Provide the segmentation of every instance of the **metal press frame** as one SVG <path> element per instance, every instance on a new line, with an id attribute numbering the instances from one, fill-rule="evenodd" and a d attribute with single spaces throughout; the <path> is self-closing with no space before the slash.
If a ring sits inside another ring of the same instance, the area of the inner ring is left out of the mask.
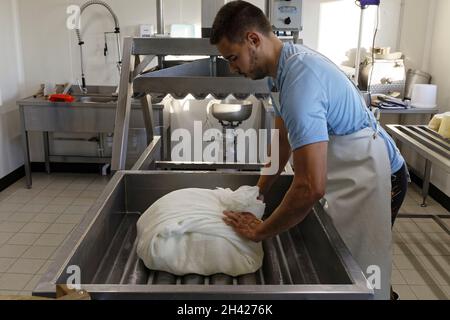
<path id="1" fill-rule="evenodd" d="M 133 93 L 143 94 L 142 99 L 143 110 L 147 133 L 147 141 L 149 145 L 153 139 L 153 129 L 150 108 L 152 99 L 171 94 L 177 98 L 182 98 L 189 94 L 193 94 L 195 98 L 204 99 L 210 94 L 222 100 L 232 93 L 237 98 L 245 98 L 251 95 L 260 96 L 268 96 L 270 92 L 265 80 L 254 81 L 232 74 L 227 63 L 224 59 L 219 58 L 220 54 L 216 47 L 210 44 L 209 39 L 203 38 L 125 38 L 124 43 L 122 71 L 119 88 L 119 93 L 114 135 L 112 162 L 111 168 L 113 172 L 125 169 L 131 105 Z M 160 59 L 168 55 L 181 56 L 205 56 L 205 59 L 198 60 L 173 67 L 152 72 L 146 72 L 147 67 L 156 58 Z M 146 56 L 141 61 L 141 56 Z"/>

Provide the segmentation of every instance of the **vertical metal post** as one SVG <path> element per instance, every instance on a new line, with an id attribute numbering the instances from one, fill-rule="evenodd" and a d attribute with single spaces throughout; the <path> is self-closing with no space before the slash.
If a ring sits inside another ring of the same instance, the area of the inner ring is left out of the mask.
<path id="1" fill-rule="evenodd" d="M 152 142 L 154 138 L 153 121 L 153 110 L 150 96 L 149 95 L 145 95 L 142 99 L 141 97 L 141 103 L 146 131 L 147 141 L 147 147 Z"/>
<path id="2" fill-rule="evenodd" d="M 422 207 L 424 208 L 427 207 L 427 203 L 426 202 L 428 195 L 430 183 L 431 173 L 431 169 L 432 165 L 431 161 L 427 160 L 426 160 L 424 176 L 423 181 L 423 188 L 422 190 L 423 202 L 421 206 Z"/>
<path id="3" fill-rule="evenodd" d="M 131 109 L 132 85 L 132 73 L 133 75 L 135 57 L 133 54 L 133 38 L 129 37 L 124 39 L 123 62 L 119 88 L 118 100 L 116 114 L 112 155 L 112 163 L 111 168 L 113 172 L 126 169 L 126 159 L 128 144 L 128 139 L 130 119 Z"/>
<path id="4" fill-rule="evenodd" d="M 32 185 L 31 168 L 29 152 L 28 134 L 26 130 L 24 111 L 23 107 L 21 106 L 20 106 L 21 128 L 21 135 L 22 145 L 24 157 L 24 164 L 26 176 L 26 185 L 28 189 L 31 189 Z"/>
<path id="5" fill-rule="evenodd" d="M 359 33 L 358 44 L 356 53 L 355 70 L 355 77 L 354 81 L 357 87 L 359 84 L 359 75 L 361 59 L 361 53 L 362 39 L 362 35 L 364 19 L 364 10 L 365 10 L 362 6 L 361 10 L 360 19 Z"/>
<path id="6" fill-rule="evenodd" d="M 272 1 L 270 0 L 266 0 L 265 3 L 265 12 L 268 19 L 271 20 L 271 11 Z"/>
<path id="7" fill-rule="evenodd" d="M 156 3 L 157 22 L 157 33 L 161 35 L 165 33 L 164 17 L 164 13 L 163 0 L 157 0 Z"/>
<path id="8" fill-rule="evenodd" d="M 47 174 L 49 174 L 51 173 L 50 168 L 50 157 L 49 138 L 49 133 L 47 132 L 43 132 L 44 153 L 45 157 L 45 169 Z"/>
<path id="9" fill-rule="evenodd" d="M 156 3 L 157 23 L 157 34 L 162 35 L 166 34 L 165 33 L 164 16 L 164 11 L 163 0 L 157 0 Z M 164 69 L 164 57 L 158 56 L 158 65 L 160 69 Z"/>

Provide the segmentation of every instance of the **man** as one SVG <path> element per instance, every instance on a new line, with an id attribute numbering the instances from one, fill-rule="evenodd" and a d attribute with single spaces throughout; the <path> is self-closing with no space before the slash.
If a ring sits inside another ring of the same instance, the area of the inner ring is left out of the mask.
<path id="1" fill-rule="evenodd" d="M 397 213 L 390 213 L 391 175 L 395 176 L 398 202 L 402 202 L 405 194 L 407 172 L 404 160 L 392 140 L 378 124 L 375 118 L 365 105 L 357 89 L 336 66 L 323 56 L 303 46 L 290 43 L 284 44 L 273 34 L 271 24 L 260 9 L 244 1 L 234 1 L 225 5 L 219 12 L 214 22 L 210 40 L 228 61 L 232 70 L 255 80 L 270 77 L 280 93 L 280 105 L 274 105 L 276 113 L 275 127 L 280 131 L 279 147 L 280 171 L 276 176 L 262 176 L 258 183 L 262 197 L 270 197 L 270 189 L 293 153 L 295 177 L 292 184 L 280 205 L 266 221 L 259 221 L 252 213 L 225 212 L 224 221 L 243 237 L 258 242 L 277 235 L 293 227 L 304 220 L 316 203 L 323 198 L 327 201 L 326 210 L 350 251 L 365 273 L 375 266 L 381 271 L 381 288 L 375 288 L 375 299 L 388 299 L 390 290 L 391 260 L 391 221 Z"/>

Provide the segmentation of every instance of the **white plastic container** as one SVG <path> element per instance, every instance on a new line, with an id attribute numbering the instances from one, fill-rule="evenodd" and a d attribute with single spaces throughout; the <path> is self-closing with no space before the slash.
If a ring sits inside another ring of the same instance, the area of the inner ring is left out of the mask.
<path id="1" fill-rule="evenodd" d="M 414 84 L 411 100 L 411 106 L 418 108 L 437 108 L 437 86 L 428 84 Z"/>

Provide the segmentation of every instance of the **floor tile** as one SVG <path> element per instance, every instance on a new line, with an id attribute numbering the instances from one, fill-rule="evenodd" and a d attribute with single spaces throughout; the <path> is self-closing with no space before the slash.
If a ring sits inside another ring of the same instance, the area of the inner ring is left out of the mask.
<path id="1" fill-rule="evenodd" d="M 437 269 L 433 268 L 431 269 L 427 269 L 427 270 L 432 276 L 436 283 L 441 286 L 450 286 L 450 272 L 447 270 L 445 271 L 441 269 Z"/>
<path id="2" fill-rule="evenodd" d="M 441 232 L 445 231 L 436 223 L 435 222 L 431 223 L 417 223 L 418 227 L 424 232 L 429 233 Z"/>
<path id="3" fill-rule="evenodd" d="M 31 221 L 34 217 L 37 214 L 33 213 L 28 214 L 24 213 L 20 213 L 16 212 L 17 213 L 13 213 L 6 221 L 11 222 L 22 222 L 27 223 Z"/>
<path id="4" fill-rule="evenodd" d="M 38 213 L 42 211 L 42 209 L 44 209 L 46 205 L 42 204 L 26 204 L 18 209 L 17 211 L 21 212 Z"/>
<path id="5" fill-rule="evenodd" d="M 69 205 L 50 205 L 46 207 L 40 212 L 43 214 L 61 214 L 65 211 L 68 206 Z"/>
<path id="6" fill-rule="evenodd" d="M 18 233 L 13 236 L 13 237 L 9 239 L 7 243 L 11 245 L 25 245 L 30 246 L 34 244 L 39 237 L 39 234 L 25 233 Z"/>
<path id="7" fill-rule="evenodd" d="M 65 240 L 66 236 L 65 234 L 42 234 L 36 242 L 35 245 L 40 246 L 60 246 L 63 242 Z"/>
<path id="8" fill-rule="evenodd" d="M 399 233 L 399 234 L 405 243 L 419 243 L 430 242 L 430 237 L 425 233 L 422 232 L 418 233 Z"/>
<path id="9" fill-rule="evenodd" d="M 30 201 L 29 204 L 33 205 L 34 204 L 43 205 L 47 205 L 54 199 L 53 197 L 39 196 Z"/>
<path id="10" fill-rule="evenodd" d="M 7 221 L 10 216 L 12 216 L 13 213 L 11 212 L 0 212 L 0 223 L 3 222 Z"/>
<path id="11" fill-rule="evenodd" d="M 395 265 L 397 269 L 402 270 L 410 270 L 423 269 L 422 263 L 423 263 L 421 260 L 414 256 L 394 255 L 393 256 L 393 260 Z"/>
<path id="12" fill-rule="evenodd" d="M 9 233 L 15 233 L 21 230 L 25 225 L 25 223 L 19 222 L 3 222 L 1 223 L 0 224 L 0 232 Z"/>
<path id="13" fill-rule="evenodd" d="M 14 264 L 17 259 L 15 258 L 0 258 L 0 273 L 6 273 L 7 270 Z"/>
<path id="14" fill-rule="evenodd" d="M 19 258 L 29 247 L 30 246 L 18 245 L 11 245 L 5 244 L 1 246 L 0 247 L 0 258 Z"/>
<path id="15" fill-rule="evenodd" d="M 85 198 L 90 198 L 97 199 L 102 193 L 103 192 L 99 190 L 95 191 L 89 190 L 91 191 L 83 191 L 80 195 L 80 197 Z"/>
<path id="16" fill-rule="evenodd" d="M 45 233 L 48 234 L 63 234 L 67 235 L 68 234 L 73 230 L 76 225 L 74 224 L 63 224 L 55 223 L 48 228 Z"/>
<path id="17" fill-rule="evenodd" d="M 89 198 L 77 198 L 72 204 L 72 206 L 91 206 L 95 203 L 95 199 Z"/>
<path id="18" fill-rule="evenodd" d="M 91 206 L 70 206 L 65 210 L 63 214 L 66 215 L 66 214 L 71 215 L 83 215 L 87 213 L 89 211 L 90 207 Z"/>
<path id="19" fill-rule="evenodd" d="M 447 271 L 450 270 L 450 257 L 448 256 L 418 256 L 418 257 L 421 261 L 422 266 L 426 269 L 430 269 L 443 270 Z"/>
<path id="20" fill-rule="evenodd" d="M 0 246 L 6 243 L 7 243 L 7 242 L 11 237 L 15 235 L 15 233 L 8 233 L 0 232 Z"/>
<path id="21" fill-rule="evenodd" d="M 407 284 L 400 272 L 399 270 L 392 270 L 391 281 L 392 285 L 405 285 Z"/>
<path id="22" fill-rule="evenodd" d="M 28 249 L 21 257 L 23 258 L 30 259 L 42 259 L 46 260 L 50 258 L 56 249 L 58 247 L 44 246 L 33 246 Z"/>
<path id="23" fill-rule="evenodd" d="M 53 223 L 57 220 L 60 215 L 61 214 L 50 214 L 42 213 L 34 217 L 32 221 L 34 222 L 43 223 L 49 223 L 49 224 Z"/>
<path id="24" fill-rule="evenodd" d="M 63 191 L 61 190 L 45 189 L 39 194 L 46 197 L 50 197 L 54 199 L 56 197 Z"/>
<path id="25" fill-rule="evenodd" d="M 418 256 L 441 256 L 450 255 L 450 250 L 448 246 L 442 243 L 438 243 L 434 242 L 436 243 L 424 243 L 408 244 L 408 248 L 410 248 L 413 253 Z"/>
<path id="26" fill-rule="evenodd" d="M 35 275 L 42 267 L 46 261 L 47 260 L 31 259 L 26 259 L 20 258 L 22 259 L 19 259 L 12 265 L 8 271 L 9 273 L 24 274 L 30 274 Z"/>
<path id="27" fill-rule="evenodd" d="M 83 191 L 79 190 L 71 190 L 67 189 L 65 190 L 59 194 L 59 197 L 74 198 L 78 198 Z"/>
<path id="28" fill-rule="evenodd" d="M 3 274 L 0 278 L 0 290 L 18 290 L 18 291 L 22 290 L 33 277 L 32 275 L 20 274 L 13 274 L 5 273 L 7 274 Z"/>
<path id="29" fill-rule="evenodd" d="M 418 298 L 418 299 L 423 300 L 443 300 L 447 299 L 446 293 L 439 287 L 437 286 L 417 286 L 414 285 L 410 286 L 411 289 Z"/>
<path id="30" fill-rule="evenodd" d="M 33 196 L 27 196 L 13 195 L 2 201 L 3 203 L 12 204 L 19 204 L 24 205 L 30 202 L 33 198 Z"/>
<path id="31" fill-rule="evenodd" d="M 48 223 L 41 223 L 35 222 L 31 222 L 26 225 L 20 230 L 23 233 L 36 233 L 40 234 L 50 227 L 50 224 Z"/>
<path id="32" fill-rule="evenodd" d="M 50 203 L 50 205 L 65 205 L 67 206 L 71 204 L 76 198 L 68 197 L 55 197 Z"/>
<path id="33" fill-rule="evenodd" d="M 401 269 L 403 270 L 399 270 L 403 278 L 409 286 L 410 285 L 422 285 L 433 284 L 438 285 L 436 284 L 434 279 L 428 271 L 424 270 L 420 270 L 420 272 L 416 270 L 405 270 Z"/>
<path id="34" fill-rule="evenodd" d="M 61 215 L 56 221 L 56 223 L 65 224 L 79 224 L 85 216 L 83 215 L 71 215 L 67 214 L 65 215 Z"/>
<path id="35" fill-rule="evenodd" d="M 393 285 L 393 288 L 395 292 L 399 295 L 399 299 L 402 300 L 417 300 L 417 298 L 413 291 L 411 290 L 410 286 L 406 285 Z"/>
<path id="36" fill-rule="evenodd" d="M 450 285 L 448 286 L 441 286 L 441 289 L 445 292 L 447 296 L 447 300 L 450 300 Z"/>
<path id="37" fill-rule="evenodd" d="M 70 184 L 66 189 L 68 191 L 80 191 L 80 193 L 79 194 L 84 191 L 85 191 L 88 186 L 88 184 L 86 183 L 78 183 L 80 184 L 75 183 L 74 184 Z"/>
<path id="38" fill-rule="evenodd" d="M 402 233 L 414 233 L 421 232 L 421 230 L 415 223 L 411 222 L 402 222 L 398 221 L 400 222 L 395 222 L 394 229 L 394 231 Z"/>

